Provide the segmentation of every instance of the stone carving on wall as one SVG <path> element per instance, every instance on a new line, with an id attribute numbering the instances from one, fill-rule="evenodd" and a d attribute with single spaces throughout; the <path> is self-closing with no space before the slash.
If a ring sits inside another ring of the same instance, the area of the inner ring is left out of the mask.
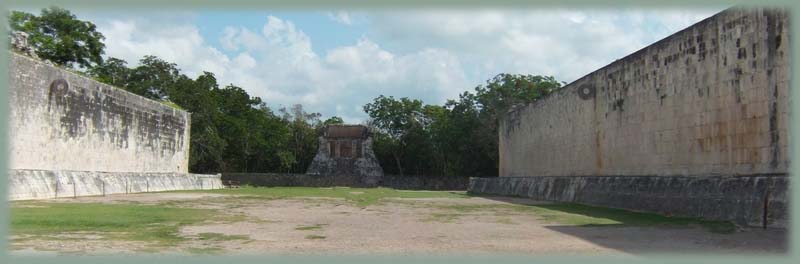
<path id="1" fill-rule="evenodd" d="M 379 184 L 383 175 L 383 171 L 372 149 L 372 140 L 370 132 L 366 126 L 360 125 L 328 125 L 323 129 L 319 139 L 319 147 L 316 155 L 306 173 L 311 175 L 338 176 L 354 176 L 360 179 L 362 184 L 374 186 Z"/>

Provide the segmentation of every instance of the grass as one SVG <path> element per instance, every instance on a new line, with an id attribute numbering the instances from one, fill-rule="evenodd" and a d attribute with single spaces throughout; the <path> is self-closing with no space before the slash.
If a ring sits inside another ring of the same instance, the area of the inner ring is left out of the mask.
<path id="1" fill-rule="evenodd" d="M 160 103 L 171 107 L 178 110 L 186 110 L 177 104 L 171 101 L 167 100 L 161 100 Z"/>
<path id="2" fill-rule="evenodd" d="M 224 249 L 221 247 L 216 246 L 212 247 L 194 247 L 186 249 L 186 251 L 192 254 L 203 255 L 216 255 L 224 252 Z"/>
<path id="3" fill-rule="evenodd" d="M 659 226 L 670 227 L 699 225 L 714 233 L 730 233 L 735 231 L 735 227 L 731 222 L 717 221 L 710 221 L 693 218 L 669 217 L 656 214 L 635 212 L 626 210 L 582 205 L 571 203 L 549 203 L 532 205 L 518 204 L 488 205 L 446 205 L 442 206 L 434 204 L 426 205 L 435 208 L 452 210 L 458 213 L 435 213 L 421 220 L 427 222 L 451 222 L 466 213 L 491 212 L 500 216 L 504 214 L 534 214 L 547 223 L 578 226 Z M 356 206 L 365 207 L 379 202 L 387 198 L 467 198 L 471 197 L 462 192 L 430 191 L 405 191 L 386 188 L 358 188 L 338 187 L 328 188 L 306 187 L 257 187 L 245 186 L 237 189 L 203 190 L 199 192 L 208 192 L 248 196 L 273 199 L 298 198 L 308 197 L 341 198 L 354 203 Z M 428 203 L 392 201 L 416 205 Z"/>
<path id="4" fill-rule="evenodd" d="M 429 217 L 422 219 L 423 222 L 433 222 L 450 223 L 457 219 L 462 214 L 442 213 L 434 213 L 429 216 Z"/>
<path id="5" fill-rule="evenodd" d="M 200 233 L 198 234 L 199 240 L 212 241 L 221 241 L 242 240 L 249 240 L 250 238 L 249 236 L 245 235 L 227 235 L 219 233 Z"/>
<path id="6" fill-rule="evenodd" d="M 338 188 L 282 187 L 264 188 L 245 187 L 238 189 L 208 190 L 187 192 L 207 192 L 240 195 L 235 197 L 222 197 L 185 201 L 170 201 L 157 204 L 129 203 L 117 203 L 111 204 L 32 201 L 12 202 L 10 207 L 11 235 L 15 235 L 14 242 L 43 239 L 50 240 L 79 241 L 90 236 L 98 236 L 102 239 L 151 242 L 149 246 L 158 249 L 174 246 L 188 239 L 196 239 L 210 242 L 236 240 L 251 240 L 245 235 L 228 235 L 217 233 L 201 233 L 196 236 L 182 237 L 179 232 L 181 227 L 211 221 L 218 222 L 261 221 L 266 224 L 275 221 L 261 220 L 241 214 L 224 213 L 215 209 L 199 209 L 191 207 L 201 205 L 221 205 L 225 208 L 235 208 L 263 203 L 265 199 L 306 198 L 318 197 L 343 199 L 363 208 L 380 202 L 397 202 L 420 208 L 426 213 L 421 221 L 430 222 L 450 223 L 465 215 L 485 215 L 493 217 L 499 224 L 520 224 L 511 221 L 510 215 L 533 215 L 545 223 L 557 225 L 621 227 L 628 226 L 681 227 L 699 226 L 716 233 L 729 233 L 735 231 L 735 226 L 729 222 L 704 220 L 693 218 L 670 217 L 654 214 L 568 203 L 517 204 L 443 204 L 433 201 L 387 200 L 391 198 L 469 198 L 462 192 L 402 191 L 385 188 Z M 214 253 L 223 250 L 213 247 L 189 249 L 194 253 Z M 310 231 L 323 229 L 324 223 L 307 226 L 296 226 L 296 230 Z M 325 239 L 325 236 L 310 234 L 305 239 Z"/>
<path id="7" fill-rule="evenodd" d="M 517 223 L 513 222 L 510 218 L 499 218 L 494 222 L 501 224 L 515 225 Z"/>
<path id="8" fill-rule="evenodd" d="M 656 214 L 636 212 L 626 210 L 592 206 L 570 203 L 549 203 L 547 204 L 534 204 L 530 205 L 520 204 L 492 205 L 452 205 L 438 206 L 436 208 L 455 211 L 463 215 L 470 213 L 491 212 L 496 216 L 519 214 L 534 214 L 546 223 L 576 226 L 650 226 L 673 227 L 701 226 L 711 232 L 718 233 L 731 233 L 735 231 L 735 225 L 729 222 L 704 220 L 695 218 L 677 217 L 669 217 Z"/>
<path id="9" fill-rule="evenodd" d="M 179 227 L 202 222 L 208 220 L 218 219 L 219 215 L 216 210 L 167 207 L 155 205 L 121 204 L 42 202 L 25 202 L 23 203 L 13 203 L 10 210 L 11 226 L 11 234 L 24 236 L 28 239 L 44 238 L 51 239 L 58 239 L 59 235 L 67 234 L 86 233 L 101 235 L 105 238 L 122 240 L 154 242 L 162 246 L 173 246 L 185 239 L 179 235 Z"/>
<path id="10" fill-rule="evenodd" d="M 694 225 L 701 226 L 711 232 L 718 233 L 733 233 L 736 229 L 735 225 L 730 222 L 724 221 L 716 221 L 704 220 L 696 218 L 680 217 L 671 217 L 650 213 L 636 212 L 620 209 L 590 206 L 571 203 L 557 203 L 531 206 L 539 209 L 544 216 L 545 220 L 551 220 L 556 219 L 577 225 L 589 226 L 606 225 L 649 226 L 690 226 Z M 559 212 L 568 216 L 558 216 L 553 212 Z"/>
<path id="11" fill-rule="evenodd" d="M 463 192 L 423 191 L 408 191 L 396 190 L 388 188 L 357 188 L 337 187 L 329 188 L 307 187 L 255 187 L 246 186 L 236 189 L 201 190 L 195 191 L 183 191 L 186 192 L 206 192 L 236 195 L 254 196 L 262 198 L 278 199 L 310 197 L 337 198 L 344 199 L 355 204 L 356 206 L 363 207 L 377 203 L 383 199 L 388 198 L 470 198 Z"/>
<path id="12" fill-rule="evenodd" d="M 294 229 L 297 230 L 306 231 L 309 230 L 318 230 L 322 229 L 322 225 L 320 224 L 315 224 L 317 225 L 307 226 L 299 226 Z"/>

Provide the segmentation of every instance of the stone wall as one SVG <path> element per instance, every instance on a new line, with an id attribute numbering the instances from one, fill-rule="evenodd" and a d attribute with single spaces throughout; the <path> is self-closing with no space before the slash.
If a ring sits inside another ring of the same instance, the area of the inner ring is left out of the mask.
<path id="1" fill-rule="evenodd" d="M 188 169 L 190 118 L 189 113 L 93 80 L 35 59 L 11 52 L 10 56 L 8 100 L 10 113 L 9 117 L 10 151 L 9 169 L 18 170 L 89 171 L 114 172 L 175 172 L 186 173 Z"/>
<path id="2" fill-rule="evenodd" d="M 261 187 L 288 187 L 292 186 L 303 187 L 330 187 L 337 186 L 360 187 L 376 187 L 378 184 L 369 184 L 362 181 L 360 177 L 352 175 L 322 175 L 302 174 L 280 173 L 222 173 L 222 182 L 225 183 L 228 181 L 237 181 L 241 185 L 249 185 Z"/>
<path id="3" fill-rule="evenodd" d="M 159 191 L 221 188 L 220 175 L 187 174 L 190 137 L 190 113 L 163 104 L 93 80 L 31 57 L 10 52 L 8 97 L 10 114 L 8 127 L 10 148 L 8 177 L 10 200 L 20 200 Z"/>
<path id="4" fill-rule="evenodd" d="M 55 198 L 116 194 L 120 194 L 178 190 L 193 190 L 216 189 L 223 188 L 220 179 L 220 175 L 211 175 L 180 173 L 105 172 L 37 170 L 9 170 L 9 200 L 21 200 Z"/>
<path id="5" fill-rule="evenodd" d="M 501 120 L 499 132 L 500 176 L 589 176 L 622 175 L 693 176 L 783 173 L 788 172 L 789 112 L 789 19 L 786 11 L 765 9 L 729 9 L 711 17 L 612 63 L 575 81 L 547 98 L 512 111 Z"/>
<path id="6" fill-rule="evenodd" d="M 546 98 L 512 110 L 500 120 L 499 136 L 500 178 L 471 178 L 469 193 L 513 195 L 553 201 L 571 202 L 672 215 L 731 221 L 745 225 L 785 227 L 788 219 L 789 117 L 790 74 L 789 63 L 789 16 L 784 9 L 731 9 L 726 10 L 582 77 Z"/>
<path id="7" fill-rule="evenodd" d="M 468 193 L 477 194 L 511 195 L 549 201 L 570 202 L 638 211 L 659 213 L 672 216 L 695 217 L 716 220 L 732 221 L 741 225 L 777 227 L 788 227 L 787 209 L 789 205 L 788 176 L 778 175 L 723 176 L 662 176 L 635 176 L 521 177 L 471 178 Z"/>
<path id="8" fill-rule="evenodd" d="M 467 190 L 470 178 L 461 176 L 450 176 L 446 177 L 440 176 L 424 176 L 406 175 L 402 176 L 396 175 L 387 175 L 382 178 L 381 186 L 404 190 Z"/>
<path id="9" fill-rule="evenodd" d="M 237 181 L 241 185 L 249 185 L 263 187 L 284 187 L 291 186 L 314 187 L 331 187 L 335 186 L 350 187 L 387 187 L 396 189 L 415 190 L 466 190 L 469 183 L 469 178 L 465 177 L 436 177 L 412 176 L 384 175 L 379 183 L 373 184 L 368 184 L 360 181 L 360 177 L 343 175 L 333 176 L 327 175 L 292 174 L 284 173 L 222 173 L 222 182 L 233 181 Z"/>

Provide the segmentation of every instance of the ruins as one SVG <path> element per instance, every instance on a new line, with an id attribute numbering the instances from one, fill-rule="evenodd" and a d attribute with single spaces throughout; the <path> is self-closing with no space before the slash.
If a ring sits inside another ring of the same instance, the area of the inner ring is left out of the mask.
<path id="1" fill-rule="evenodd" d="M 786 10 L 758 8 L 731 8 L 710 17 L 576 80 L 544 99 L 512 110 L 501 119 L 499 129 L 499 179 L 472 179 L 469 192 L 514 195 L 684 216 L 733 221 L 747 225 L 785 226 L 787 219 L 789 116 L 790 57 L 789 16 Z"/>
<path id="2" fill-rule="evenodd" d="M 173 190 L 221 188 L 220 175 L 189 174 L 190 113 L 94 80 L 33 57 L 34 51 L 28 44 L 26 33 L 13 33 L 9 65 L 9 84 L 8 88 L 9 116 L 8 130 L 10 138 L 8 172 L 10 200 L 34 199 Z"/>
<path id="3" fill-rule="evenodd" d="M 329 125 L 324 127 L 319 138 L 319 144 L 318 151 L 307 171 L 306 174 L 336 177 L 355 177 L 354 182 L 369 186 L 375 186 L 379 184 L 383 175 L 383 171 L 376 158 L 372 148 L 372 140 L 370 131 L 368 127 L 361 125 Z"/>

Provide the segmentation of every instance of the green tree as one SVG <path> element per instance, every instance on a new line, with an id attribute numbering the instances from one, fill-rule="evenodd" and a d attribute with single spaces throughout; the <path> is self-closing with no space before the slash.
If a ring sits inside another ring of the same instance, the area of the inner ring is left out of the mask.
<path id="1" fill-rule="evenodd" d="M 498 75 L 487 81 L 485 85 L 480 85 L 475 88 L 476 96 L 476 100 L 481 110 L 481 114 L 487 117 L 489 120 L 496 121 L 500 115 L 504 115 L 513 105 L 531 103 L 547 95 L 560 88 L 562 84 L 556 80 L 551 76 L 525 75 L 517 74 L 503 74 Z"/>
<path id="2" fill-rule="evenodd" d="M 29 33 L 30 42 L 37 50 L 39 56 L 67 67 L 79 66 L 85 68 L 87 74 L 97 80 L 155 100 L 170 101 L 191 113 L 190 148 L 190 171 L 208 173 L 227 171 L 256 172 L 279 171 L 304 172 L 316 152 L 317 144 L 317 130 L 322 124 L 319 113 L 306 113 L 300 104 L 289 110 L 282 109 L 283 117 L 276 116 L 261 98 L 251 96 L 242 88 L 231 84 L 221 88 L 213 73 L 205 72 L 193 80 L 180 72 L 177 65 L 154 56 L 144 56 L 136 67 L 129 68 L 126 61 L 116 58 L 102 59 L 104 45 L 102 36 L 92 23 L 78 20 L 69 11 L 55 7 L 42 10 L 41 17 L 23 12 L 13 11 L 9 20 L 12 29 Z M 324 124 L 342 123 L 341 118 L 331 117 Z"/>
<path id="3" fill-rule="evenodd" d="M 379 143 L 385 146 L 390 152 L 395 161 L 395 164 L 399 174 L 404 176 L 404 167 L 401 161 L 406 153 L 410 142 L 410 137 L 417 137 L 424 124 L 423 119 L 423 103 L 422 101 L 405 97 L 398 99 L 381 95 L 363 107 L 364 111 L 369 115 L 371 119 L 370 123 L 380 132 L 385 133 L 388 141 Z"/>
<path id="4" fill-rule="evenodd" d="M 425 105 L 419 100 L 379 96 L 372 102 L 364 106 L 364 110 L 370 117 L 370 124 L 377 132 L 374 136 L 374 150 L 386 172 L 410 173 L 433 176 L 437 175 L 460 176 L 496 176 L 498 172 L 497 164 L 498 160 L 497 131 L 498 120 L 514 105 L 531 103 L 547 95 L 560 88 L 561 84 L 552 77 L 525 75 L 499 74 L 482 85 L 476 86 L 475 93 L 465 92 L 456 100 L 450 100 L 442 106 L 432 105 Z"/>
<path id="5" fill-rule="evenodd" d="M 149 55 L 141 59 L 139 65 L 131 70 L 129 79 L 125 88 L 132 92 L 151 99 L 161 100 L 170 99 L 168 95 L 171 92 L 168 90 L 175 86 L 175 84 L 181 76 L 176 64 L 165 61 L 155 56 Z"/>
<path id="6" fill-rule="evenodd" d="M 212 172 L 221 172 L 224 166 L 224 151 L 227 145 L 218 128 L 221 113 L 218 110 L 218 100 L 216 92 L 218 88 L 217 80 L 212 73 L 205 72 L 193 80 L 182 74 L 169 90 L 171 100 L 191 113 L 190 150 L 190 171 L 205 173 Z"/>
<path id="7" fill-rule="evenodd" d="M 279 156 L 281 166 L 280 167 L 282 172 L 291 172 L 293 165 L 297 163 L 297 161 L 295 155 L 290 151 L 284 150 L 282 150 L 278 152 L 278 158 Z"/>
<path id="8" fill-rule="evenodd" d="M 301 173 L 305 172 L 316 154 L 318 149 L 318 143 L 319 129 L 323 124 L 320 120 L 321 114 L 317 113 L 309 113 L 304 110 L 303 106 L 299 104 L 295 104 L 289 109 L 284 107 L 279 109 L 283 120 L 290 131 L 291 137 L 287 149 L 292 152 L 295 158 L 295 162 L 292 166 L 291 172 Z"/>
<path id="9" fill-rule="evenodd" d="M 95 77 L 98 81 L 122 88 L 128 87 L 128 83 L 131 79 L 131 70 L 126 66 L 127 62 L 121 59 L 112 57 L 99 64 L 89 69 L 87 72 L 90 76 Z"/>
<path id="10" fill-rule="evenodd" d="M 91 22 L 79 20 L 68 10 L 57 7 L 43 8 L 39 16 L 19 11 L 12 11 L 8 21 L 12 30 L 26 32 L 29 36 L 28 42 L 35 49 L 37 56 L 62 66 L 73 68 L 77 65 L 86 69 L 102 63 L 105 45 L 102 41 L 104 37 Z"/>
<path id="11" fill-rule="evenodd" d="M 333 116 L 323 121 L 322 126 L 329 125 L 344 124 L 344 123 L 343 119 L 337 116 Z"/>
<path id="12" fill-rule="evenodd" d="M 489 147 L 480 140 L 481 131 L 485 129 L 480 118 L 480 111 L 477 105 L 476 96 L 468 92 L 464 92 L 460 96 L 458 100 L 449 100 L 444 106 L 448 110 L 444 119 L 444 124 L 442 129 L 434 131 L 434 135 L 435 141 L 442 145 L 442 148 L 447 156 L 444 173 L 448 175 L 473 176 L 487 176 L 496 175 L 495 166 L 486 154 L 492 151 L 487 149 Z"/>
<path id="13" fill-rule="evenodd" d="M 548 95 L 554 91 L 561 88 L 562 84 L 553 77 L 549 76 L 510 74 L 499 74 L 487 81 L 485 85 L 481 85 L 475 88 L 475 102 L 480 111 L 479 115 L 481 123 L 474 138 L 476 144 L 483 146 L 483 151 L 487 151 L 486 156 L 493 166 L 493 175 L 497 175 L 499 158 L 498 141 L 498 120 L 508 112 L 512 106 L 519 105 L 528 104 Z"/>
<path id="14" fill-rule="evenodd" d="M 236 171 L 240 172 L 263 171 L 283 169 L 287 163 L 293 163 L 294 158 L 286 155 L 284 150 L 289 147 L 290 131 L 278 116 L 274 115 L 259 97 L 252 97 L 243 89 L 234 85 L 229 85 L 217 91 L 219 101 L 218 108 L 221 112 L 220 122 L 218 126 L 221 134 L 227 143 L 225 150 L 223 171 Z"/>

